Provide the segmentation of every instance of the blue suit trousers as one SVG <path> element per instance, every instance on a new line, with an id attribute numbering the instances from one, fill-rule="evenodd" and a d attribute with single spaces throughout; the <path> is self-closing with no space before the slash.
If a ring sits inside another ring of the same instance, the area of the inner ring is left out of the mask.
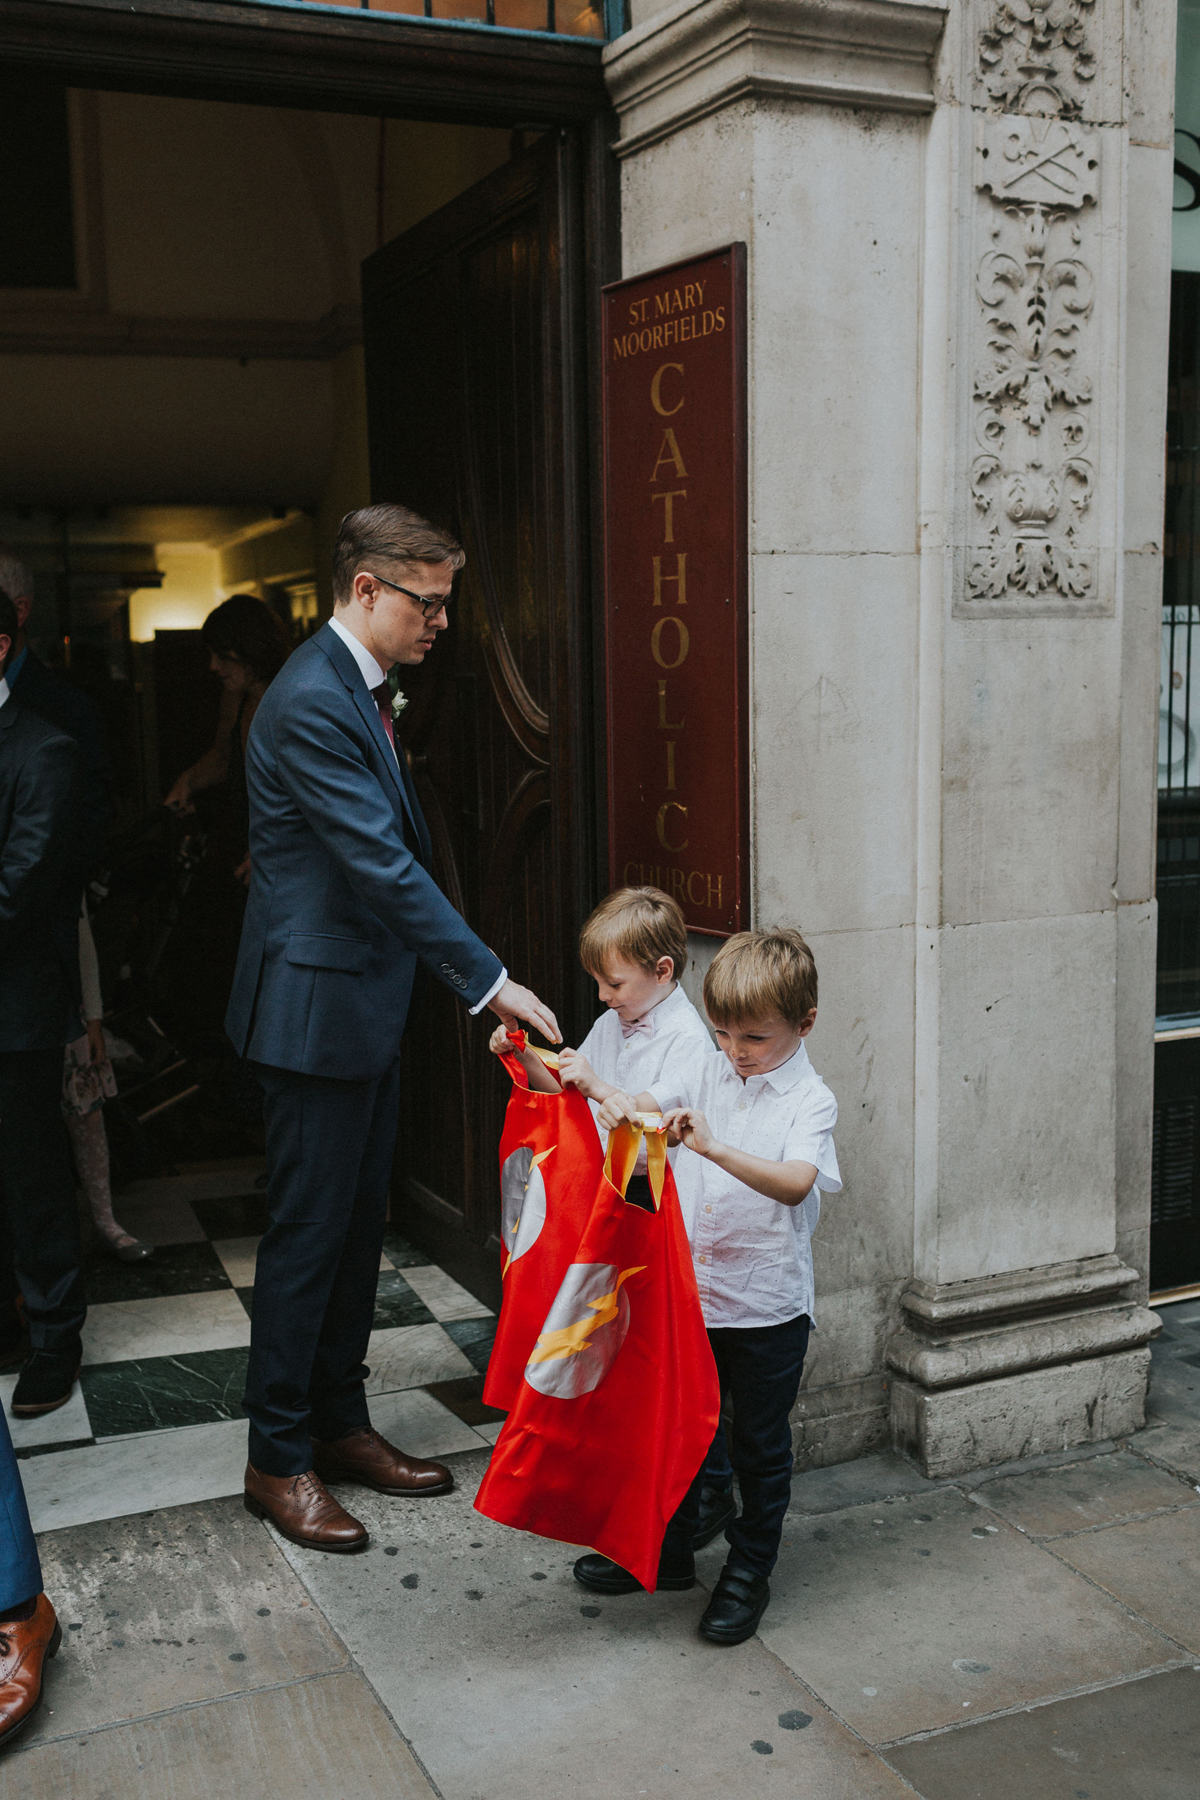
<path id="1" fill-rule="evenodd" d="M 329 1441 L 370 1422 L 365 1394 L 365 1359 L 373 1318 L 398 1117 L 399 1059 L 374 1080 L 347 1081 L 256 1064 L 256 1072 L 264 1089 L 270 1225 L 259 1245 L 252 1308 L 251 1346 L 244 1406 L 250 1420 L 249 1461 L 264 1474 L 282 1478 L 313 1468 L 312 1437 Z"/>
<path id="2" fill-rule="evenodd" d="M 17 1461 L 4 1412 L 0 1407 L 0 1620 L 4 1619 L 14 1608 L 42 1591 L 42 1574 Z"/>

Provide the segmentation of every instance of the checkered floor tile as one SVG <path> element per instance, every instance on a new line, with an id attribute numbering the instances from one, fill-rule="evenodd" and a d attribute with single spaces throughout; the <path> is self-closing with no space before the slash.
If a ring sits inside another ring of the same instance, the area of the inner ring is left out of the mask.
<path id="1" fill-rule="evenodd" d="M 246 1424 L 241 1408 L 249 1341 L 257 1244 L 267 1222 L 265 1199 L 253 1186 L 259 1164 L 218 1165 L 136 1185 L 121 1195 L 116 1210 L 126 1228 L 157 1247 L 154 1259 L 130 1267 L 99 1256 L 88 1267 L 89 1316 L 84 1331 L 84 1369 L 70 1404 L 39 1420 L 8 1419 L 37 1530 L 80 1523 L 241 1491 Z M 382 1257 L 368 1360 L 372 1418 L 378 1429 L 415 1455 L 434 1456 L 490 1444 L 498 1434 L 500 1415 L 483 1406 L 480 1389 L 497 1322 L 489 1310 L 411 1244 L 389 1232 Z M 17 1376 L 0 1376 L 0 1398 L 7 1407 Z"/>

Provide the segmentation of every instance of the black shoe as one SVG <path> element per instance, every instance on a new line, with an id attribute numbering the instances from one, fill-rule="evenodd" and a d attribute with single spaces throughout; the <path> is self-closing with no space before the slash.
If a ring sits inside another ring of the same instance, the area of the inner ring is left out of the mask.
<path id="1" fill-rule="evenodd" d="M 701 1493 L 700 1516 L 696 1532 L 692 1540 L 692 1552 L 698 1552 L 714 1540 L 723 1529 L 737 1517 L 737 1508 L 732 1489 L 704 1487 Z"/>
<path id="2" fill-rule="evenodd" d="M 28 1332 L 19 1316 L 14 1311 L 10 1321 L 6 1321 L 0 1329 L 0 1372 L 9 1372 L 20 1366 L 29 1353 Z"/>
<path id="3" fill-rule="evenodd" d="M 609 1595 L 617 1595 L 641 1590 L 641 1584 L 634 1576 L 610 1559 L 598 1553 L 588 1553 L 576 1561 L 573 1572 L 576 1580 L 589 1591 Z M 682 1591 L 692 1588 L 696 1581 L 693 1558 L 689 1555 L 684 1558 L 672 1557 L 664 1553 L 660 1560 L 656 1585 L 656 1591 Z"/>
<path id="4" fill-rule="evenodd" d="M 753 1636 L 769 1603 L 770 1593 L 768 1578 L 727 1563 L 721 1573 L 709 1603 L 699 1623 L 699 1633 L 709 1641 L 722 1646 L 735 1646 Z"/>
<path id="5" fill-rule="evenodd" d="M 18 1417 L 33 1417 L 48 1413 L 66 1404 L 70 1397 L 81 1367 L 82 1347 L 79 1338 L 65 1348 L 33 1349 L 18 1380 L 11 1402 L 11 1412 Z"/>

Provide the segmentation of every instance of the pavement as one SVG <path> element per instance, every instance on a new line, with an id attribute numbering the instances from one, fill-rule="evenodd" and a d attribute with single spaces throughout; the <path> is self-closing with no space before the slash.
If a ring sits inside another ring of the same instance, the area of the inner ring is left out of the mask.
<path id="1" fill-rule="evenodd" d="M 0 1763 L 0 1800 L 251 1800 L 300 1791 L 313 1800 L 626 1800 L 758 1800 L 893 1800 L 1196 1800 L 1200 1777 L 1200 1302 L 1164 1311 L 1146 1429 L 1129 1440 L 933 1483 L 890 1452 L 797 1477 L 770 1609 L 758 1637 L 730 1652 L 705 1645 L 694 1628 L 723 1557 L 720 1543 L 699 1558 L 701 1585 L 692 1593 L 596 1598 L 571 1579 L 572 1548 L 510 1531 L 475 1514 L 471 1503 L 491 1451 L 485 1442 L 449 1455 L 458 1486 L 449 1498 L 399 1502 L 350 1488 L 342 1494 L 372 1531 L 371 1549 L 357 1558 L 320 1555 L 288 1545 L 228 1495 L 92 1519 L 41 1535 L 45 1582 L 65 1629 L 40 1716 Z"/>

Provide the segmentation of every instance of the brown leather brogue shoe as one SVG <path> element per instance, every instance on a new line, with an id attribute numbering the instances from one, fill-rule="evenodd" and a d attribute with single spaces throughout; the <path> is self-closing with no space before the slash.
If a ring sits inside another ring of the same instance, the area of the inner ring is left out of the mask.
<path id="1" fill-rule="evenodd" d="M 337 1553 L 352 1553 L 365 1550 L 369 1542 L 369 1533 L 362 1523 L 347 1512 L 327 1490 L 313 1470 L 293 1477 L 270 1477 L 247 1463 L 244 1480 L 244 1502 L 246 1509 L 258 1518 L 267 1518 L 288 1539 L 302 1546 Z"/>
<path id="2" fill-rule="evenodd" d="M 450 1492 L 454 1484 L 450 1470 L 442 1463 L 410 1457 L 389 1443 L 370 1427 L 360 1427 L 334 1442 L 313 1441 L 314 1465 L 322 1479 L 329 1482 L 354 1481 L 392 1497 L 426 1497 Z"/>
<path id="3" fill-rule="evenodd" d="M 62 1634 L 53 1606 L 44 1593 L 39 1596 L 32 1617 L 22 1622 L 0 1622 L 0 1749 L 5 1748 L 35 1714 L 42 1701 L 45 1662 L 57 1654 Z"/>

